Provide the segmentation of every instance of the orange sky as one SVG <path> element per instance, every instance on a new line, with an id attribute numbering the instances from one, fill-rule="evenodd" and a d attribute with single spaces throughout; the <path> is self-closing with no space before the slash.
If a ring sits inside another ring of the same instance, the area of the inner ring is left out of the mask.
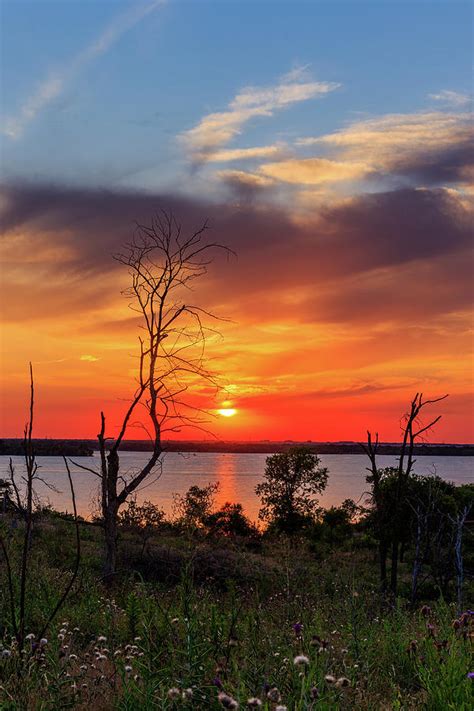
<path id="1" fill-rule="evenodd" d="M 205 388 L 194 390 L 191 400 L 213 410 L 226 406 L 237 410 L 233 417 L 216 416 L 208 428 L 222 439 L 360 440 L 368 427 L 379 432 L 383 440 L 399 438 L 399 420 L 413 394 L 421 389 L 427 396 L 450 395 L 433 413 L 444 415 L 431 441 L 472 441 L 472 337 L 469 301 L 468 219 L 464 200 L 447 191 L 407 190 L 342 200 L 315 214 L 262 205 L 209 205 L 173 198 L 175 211 L 189 227 L 210 213 L 213 235 L 237 251 L 236 259 L 218 258 L 193 296 L 195 302 L 231 320 L 220 325 L 222 338 L 211 339 L 207 350 L 212 368 L 222 376 L 223 390 L 216 395 Z M 114 434 L 133 388 L 139 324 L 120 292 L 127 284 L 127 274 L 109 256 L 130 232 L 133 215 L 148 216 L 161 197 L 54 189 L 22 188 L 7 194 L 7 230 L 3 245 L 4 325 L 2 331 L 2 365 L 1 434 L 8 437 L 21 436 L 26 416 L 28 388 L 28 360 L 33 361 L 37 393 L 35 433 L 38 437 L 94 437 L 98 430 L 99 413 L 102 408 L 108 417 L 108 435 Z M 201 438 L 209 435 L 188 430 L 176 437 Z M 141 439 L 143 432 L 131 429 L 128 437 Z M 25 216 L 26 205 L 34 204 L 35 212 Z"/>

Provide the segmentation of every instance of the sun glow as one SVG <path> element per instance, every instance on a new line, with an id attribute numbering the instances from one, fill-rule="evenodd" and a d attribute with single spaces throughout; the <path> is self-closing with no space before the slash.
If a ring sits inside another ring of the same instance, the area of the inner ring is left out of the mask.
<path id="1" fill-rule="evenodd" d="M 233 416 L 236 415 L 237 411 L 235 408 L 223 408 L 218 410 L 218 414 L 219 414 L 224 417 L 228 418 Z"/>

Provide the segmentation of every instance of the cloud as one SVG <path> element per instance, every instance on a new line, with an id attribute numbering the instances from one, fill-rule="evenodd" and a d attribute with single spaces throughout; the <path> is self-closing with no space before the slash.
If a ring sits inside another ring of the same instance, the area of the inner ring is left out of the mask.
<path id="1" fill-rule="evenodd" d="M 393 114 L 368 120 L 355 122 L 347 127 L 323 136 L 301 138 L 296 141 L 296 145 L 302 148 L 314 146 L 333 151 L 337 158 L 349 162 L 364 162 L 368 167 L 368 171 L 403 176 L 430 184 L 465 182 L 469 180 L 471 168 L 474 161 L 473 129 L 469 114 L 457 114 L 441 112 L 421 112 L 412 114 Z"/>
<path id="2" fill-rule="evenodd" d="M 135 5 L 129 10 L 115 17 L 96 39 L 62 68 L 57 70 L 39 84 L 30 97 L 25 100 L 17 115 L 6 119 L 2 128 L 3 133 L 12 139 L 16 139 L 20 137 L 31 122 L 55 99 L 63 92 L 74 76 L 101 55 L 105 53 L 129 30 L 153 11 L 166 2 L 166 0 L 154 0 L 145 4 Z"/>
<path id="3" fill-rule="evenodd" d="M 443 90 L 438 93 L 428 95 L 430 99 L 443 103 L 443 104 L 461 108 L 466 106 L 472 101 L 472 97 L 470 95 L 450 90 Z"/>
<path id="4" fill-rule="evenodd" d="M 67 317 L 91 313 L 100 315 L 101 323 L 123 317 L 114 310 L 125 275 L 111 256 L 133 232 L 135 219 L 145 224 L 160 207 L 172 209 L 187 232 L 209 216 L 213 237 L 237 251 L 238 262 L 218 262 L 199 291 L 203 305 L 231 318 L 263 324 L 277 312 L 280 317 L 318 322 L 340 321 L 359 322 L 365 311 L 371 309 L 371 323 L 407 319 L 411 308 L 407 300 L 411 289 L 417 304 L 411 307 L 414 318 L 426 320 L 442 313 L 464 308 L 472 293 L 466 267 L 470 262 L 472 213 L 467 202 L 453 191 L 407 189 L 364 195 L 322 206 L 297 221 L 288 211 L 243 200 L 239 206 L 192 201 L 179 196 L 30 186 L 4 188 L 3 242 L 9 246 L 2 283 L 5 300 L 11 302 L 6 317 L 10 320 Z M 237 171 L 226 177 L 243 191 L 248 176 Z M 261 188 L 258 175 L 248 187 L 250 196 Z M 24 294 L 24 298 L 8 299 L 11 293 Z M 124 318 L 129 317 L 123 302 Z M 361 282 L 356 290 L 353 280 Z"/>
<path id="5" fill-rule="evenodd" d="M 258 158 L 276 157 L 284 152 L 285 148 L 282 144 L 277 144 L 273 145 L 247 148 L 225 149 L 222 149 L 210 154 L 203 154 L 203 159 L 212 162 L 228 162 Z"/>
<path id="6" fill-rule="evenodd" d="M 225 111 L 211 113 L 204 116 L 196 126 L 182 133 L 180 139 L 195 163 L 204 162 L 211 159 L 213 154 L 231 141 L 242 132 L 243 127 L 252 119 L 258 117 L 270 117 L 277 111 L 288 107 L 294 104 L 323 96 L 336 89 L 341 85 L 333 82 L 319 82 L 307 80 L 302 76 L 302 72 L 299 68 L 289 75 L 282 77 L 279 83 L 274 86 L 266 87 L 247 87 L 240 91 L 229 104 Z"/>
<path id="7" fill-rule="evenodd" d="M 370 174 L 370 166 L 362 162 L 341 162 L 320 158 L 308 158 L 306 159 L 293 159 L 269 163 L 260 167 L 260 172 L 265 176 L 288 183 L 303 185 L 318 185 L 324 183 L 351 180 Z"/>

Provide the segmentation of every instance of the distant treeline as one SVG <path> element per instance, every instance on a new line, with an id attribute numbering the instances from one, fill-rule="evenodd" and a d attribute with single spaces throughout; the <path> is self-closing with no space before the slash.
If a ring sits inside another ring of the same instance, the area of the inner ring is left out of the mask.
<path id="1" fill-rule="evenodd" d="M 209 441 L 167 441 L 162 444 L 165 451 L 173 452 L 256 453 L 270 454 L 284 452 L 295 446 L 303 446 L 315 454 L 364 454 L 360 444 L 356 442 L 304 442 L 286 441 L 282 442 L 262 441 L 255 442 Z M 82 440 L 38 439 L 33 442 L 37 456 L 90 456 L 98 449 L 97 440 Z M 416 456 L 474 456 L 474 444 L 420 444 L 415 446 Z M 2 439 L 0 443 L 0 455 L 24 455 L 23 439 Z M 142 440 L 129 440 L 122 443 L 121 450 L 126 451 L 150 451 L 154 448 L 150 442 Z M 380 443 L 378 453 L 388 455 L 398 455 L 400 450 L 399 443 Z"/>
<path id="2" fill-rule="evenodd" d="M 92 456 L 95 448 L 92 446 L 92 442 L 81 440 L 38 439 L 32 441 L 36 456 L 73 456 L 77 457 L 86 456 Z M 0 441 L 0 455 L 24 455 L 25 451 L 23 439 L 4 439 Z"/>

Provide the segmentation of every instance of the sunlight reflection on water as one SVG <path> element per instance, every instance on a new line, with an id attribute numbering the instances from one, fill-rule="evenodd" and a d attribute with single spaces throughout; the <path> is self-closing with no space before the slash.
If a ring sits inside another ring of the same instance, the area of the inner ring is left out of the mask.
<path id="1" fill-rule="evenodd" d="M 255 521 L 258 515 L 259 501 L 254 492 L 255 486 L 261 481 L 265 466 L 266 454 L 205 453 L 167 453 L 163 459 L 162 473 L 152 477 L 146 486 L 142 486 L 137 497 L 139 501 L 150 500 L 171 514 L 173 493 L 184 493 L 193 483 L 201 486 L 219 481 L 220 489 L 215 501 L 219 506 L 228 501 L 243 503 L 246 514 Z M 362 455 L 323 455 L 320 462 L 329 469 L 329 479 L 327 489 L 320 498 L 321 504 L 326 507 L 339 504 L 346 498 L 360 499 L 369 487 L 365 482 L 367 459 Z M 48 502 L 55 508 L 63 511 L 72 509 L 68 484 L 62 457 L 38 457 L 41 477 L 59 491 L 53 492 L 39 482 L 36 490 L 44 503 Z M 459 484 L 473 482 L 473 461 L 471 457 L 429 457 L 419 457 L 415 467 L 416 474 L 436 473 L 446 479 Z M 94 508 L 93 500 L 97 499 L 98 479 L 92 474 L 72 466 L 78 510 L 81 515 L 89 518 Z M 148 452 L 123 452 L 120 457 L 124 471 L 135 471 L 147 461 Z M 78 459 L 79 463 L 97 469 L 99 464 L 98 454 L 92 457 Z M 0 478 L 7 478 L 9 456 L 0 456 Z M 396 456 L 381 455 L 378 460 L 381 467 L 391 466 L 396 463 Z M 17 473 L 21 477 L 23 462 L 22 457 L 12 457 Z"/>

